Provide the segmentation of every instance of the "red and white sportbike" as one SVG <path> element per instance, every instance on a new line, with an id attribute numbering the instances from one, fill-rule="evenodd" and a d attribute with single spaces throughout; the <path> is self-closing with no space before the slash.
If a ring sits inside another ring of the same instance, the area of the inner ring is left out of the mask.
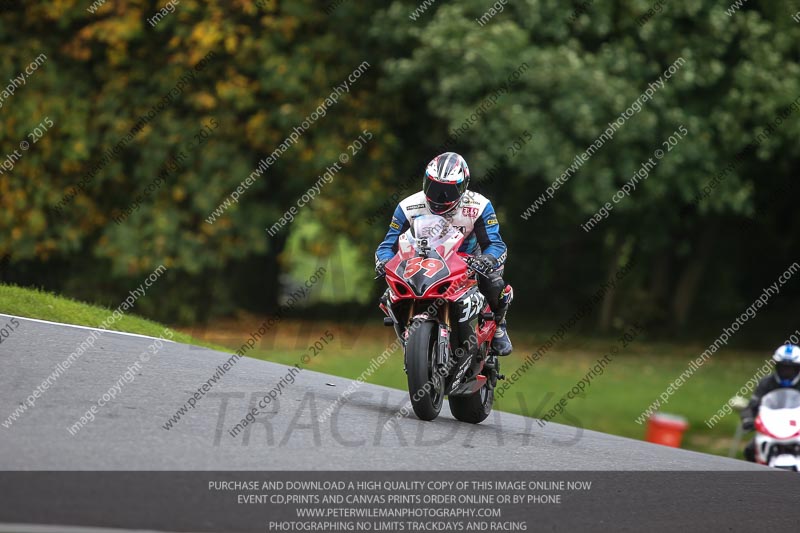
<path id="1" fill-rule="evenodd" d="M 472 423 L 482 422 L 492 411 L 496 381 L 500 379 L 498 358 L 490 346 L 497 326 L 486 299 L 478 289 L 475 274 L 483 274 L 471 255 L 458 252 L 465 236 L 444 218 L 436 215 L 424 215 L 414 219 L 409 230 L 399 237 L 397 254 L 386 264 L 386 279 L 389 289 L 379 305 L 385 314 L 384 324 L 394 328 L 405 349 L 404 369 L 407 375 L 409 393 L 414 412 L 421 420 L 433 420 L 440 414 L 444 396 L 448 397 L 451 412 L 456 419 Z"/>
<path id="2" fill-rule="evenodd" d="M 755 439 L 756 444 L 755 451 L 756 462 L 775 468 L 800 471 L 800 392 L 791 388 L 781 388 L 770 392 L 763 397 L 760 405 L 755 423 L 756 434 Z"/>

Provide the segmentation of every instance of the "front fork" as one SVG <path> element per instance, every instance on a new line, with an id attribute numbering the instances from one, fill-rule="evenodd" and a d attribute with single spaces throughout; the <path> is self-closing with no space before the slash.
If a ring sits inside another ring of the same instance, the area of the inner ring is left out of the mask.
<path id="1" fill-rule="evenodd" d="M 431 370 L 435 371 L 459 363 L 453 359 L 455 356 L 451 342 L 452 332 L 450 312 L 450 305 L 445 305 L 439 314 L 438 333 L 435 352 Z M 474 361 L 473 368 L 477 373 L 482 372 L 487 376 L 487 383 L 494 389 L 498 380 L 506 379 L 500 372 L 500 364 L 497 356 L 493 354 L 490 347 L 485 351 L 478 347 L 480 352 Z M 380 299 L 382 308 L 391 320 L 397 335 L 404 347 L 407 340 L 408 328 L 401 328 L 399 318 L 394 313 L 389 303 L 388 290 Z M 407 322 L 414 323 L 415 307 L 411 305 Z M 426 315 L 418 317 L 421 319 L 432 318 Z M 406 365 L 404 356 L 404 372 L 407 372 Z M 453 369 L 448 368 L 448 375 Z"/>
<path id="2" fill-rule="evenodd" d="M 448 324 L 443 322 L 439 324 L 439 331 L 437 341 L 437 347 L 435 357 L 435 367 L 443 367 L 449 364 L 451 357 L 450 330 Z"/>

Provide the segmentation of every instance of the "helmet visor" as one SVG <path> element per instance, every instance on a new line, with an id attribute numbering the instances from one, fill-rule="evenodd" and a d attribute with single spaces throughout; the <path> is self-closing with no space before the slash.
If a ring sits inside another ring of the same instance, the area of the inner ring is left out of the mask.
<path id="1" fill-rule="evenodd" d="M 780 379 L 790 381 L 795 379 L 800 373 L 800 365 L 795 364 L 791 363 L 778 363 L 776 366 L 776 371 Z"/>
<path id="2" fill-rule="evenodd" d="M 442 214 L 451 210 L 461 199 L 462 193 L 460 184 L 454 183 L 444 183 L 426 178 L 425 183 L 424 190 L 429 207 L 432 212 L 436 214 Z"/>

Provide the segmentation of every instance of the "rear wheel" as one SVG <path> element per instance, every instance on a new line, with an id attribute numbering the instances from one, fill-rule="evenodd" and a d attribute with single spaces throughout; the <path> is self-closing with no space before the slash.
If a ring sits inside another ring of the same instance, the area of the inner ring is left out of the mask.
<path id="1" fill-rule="evenodd" d="M 487 379 L 487 383 L 479 390 L 470 396 L 449 396 L 448 399 L 451 412 L 456 419 L 465 422 L 476 424 L 481 422 L 486 419 L 492 410 L 494 395 L 494 388 L 490 386 Z"/>
<path id="2" fill-rule="evenodd" d="M 406 347 L 406 361 L 409 393 L 413 409 L 418 418 L 428 421 L 435 419 L 440 413 L 443 402 L 445 378 L 432 370 L 433 366 L 437 328 L 435 322 L 427 321 L 416 326 L 409 336 Z"/>

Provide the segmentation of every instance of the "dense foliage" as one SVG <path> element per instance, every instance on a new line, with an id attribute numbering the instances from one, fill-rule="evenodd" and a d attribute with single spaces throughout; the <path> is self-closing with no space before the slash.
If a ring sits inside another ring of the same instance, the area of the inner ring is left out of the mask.
<path id="1" fill-rule="evenodd" d="M 435 2 L 422 12 L 418 1 L 396 1 L 379 6 L 357 2 L 183 0 L 152 24 L 163 3 L 143 0 L 111 0 L 90 11 L 90 1 L 60 0 L 39 5 L 0 3 L 0 80 L 18 76 L 42 53 L 47 58 L 0 107 L 0 164 L 26 139 L 37 141 L 0 175 L 0 255 L 10 256 L 2 279 L 47 287 L 106 304 L 160 264 L 169 268 L 156 297 L 148 298 L 149 312 L 160 318 L 193 320 L 241 308 L 269 312 L 280 301 L 280 287 L 300 281 L 319 264 L 342 263 L 352 286 L 323 292 L 327 301 L 360 300 L 379 289 L 352 285 L 370 280 L 373 249 L 385 230 L 392 197 L 413 192 L 426 162 L 444 148 L 460 151 L 469 161 L 476 187 L 493 198 L 510 251 L 508 274 L 517 291 L 516 313 L 547 319 L 569 315 L 623 264 L 635 256 L 637 269 L 607 295 L 595 316 L 600 330 L 635 315 L 674 333 L 688 325 L 727 324 L 800 256 L 792 174 L 800 159 L 800 27 L 788 5 L 752 0 L 731 16 L 726 2 L 672 0 L 647 15 L 655 3 L 644 0 L 577 2 L 541 0 Z M 786 284 L 759 320 L 775 335 L 792 330 L 789 312 L 800 291 L 796 282 Z M 352 156 L 296 218 L 271 237 L 267 232 L 343 154 Z M 583 227 L 659 148 L 666 152 L 646 177 L 588 232 Z M 206 219 L 283 143 L 281 154 L 212 224 Z M 528 208 L 593 145 L 591 153 L 533 214 Z M 324 102 L 365 61 L 367 66 L 331 106 Z M 636 108 L 597 147 L 597 139 L 636 102 Z M 313 119 L 294 142 L 285 141 L 309 116 Z M 350 147 L 365 130 L 372 134 L 360 151 Z"/>

